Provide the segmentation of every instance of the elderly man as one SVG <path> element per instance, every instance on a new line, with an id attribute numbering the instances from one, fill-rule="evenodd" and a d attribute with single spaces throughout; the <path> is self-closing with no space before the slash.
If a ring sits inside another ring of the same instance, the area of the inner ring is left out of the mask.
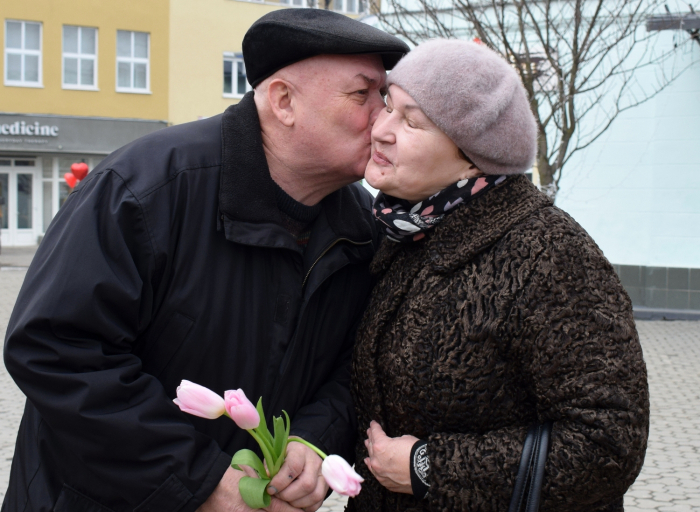
<path id="1" fill-rule="evenodd" d="M 18 437 L 9 488 L 1 511 L 245 511 L 236 483 L 242 474 L 230 467 L 231 453 L 255 443 L 228 419 L 207 420 L 183 414 L 172 402 L 177 385 L 186 378 L 218 392 L 241 387 L 253 401 L 262 396 L 268 416 L 286 410 L 292 418 L 292 434 L 351 460 L 356 424 L 348 389 L 353 336 L 371 286 L 367 267 L 377 245 L 367 194 L 357 183 L 370 155 L 370 128 L 383 104 L 386 71 L 409 49 L 403 42 L 375 29 L 332 12 L 293 8 L 268 14 L 253 25 L 244 39 L 244 57 L 253 91 L 220 116 L 154 133 L 111 154 L 75 189 L 49 228 L 31 266 L 7 330 L 5 364 L 28 399 Z M 291 443 L 286 464 L 270 485 L 273 511 L 316 510 L 329 490 L 320 476 L 320 458 L 303 445 Z"/>

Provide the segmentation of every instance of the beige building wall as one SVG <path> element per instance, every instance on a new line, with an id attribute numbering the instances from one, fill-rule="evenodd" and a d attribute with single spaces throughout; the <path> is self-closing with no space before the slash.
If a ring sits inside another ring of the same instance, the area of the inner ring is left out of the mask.
<path id="1" fill-rule="evenodd" d="M 162 120 L 168 120 L 169 0 L 73 0 L 67 1 L 45 0 L 0 0 L 0 39 L 5 47 L 5 20 L 33 21 L 42 23 L 42 82 L 40 87 L 25 87 L 9 86 L 0 80 L 0 112 L 7 112 Z M 71 90 L 62 87 L 62 36 L 63 24 L 98 28 L 97 63 L 97 90 Z M 150 33 L 150 94 L 116 92 L 116 49 L 117 29 Z M 205 1 L 187 2 L 198 6 Z M 4 66 L 4 57 L 0 62 Z"/>
<path id="2" fill-rule="evenodd" d="M 239 99 L 223 97 L 223 61 L 225 52 L 241 54 L 244 35 L 253 22 L 268 12 L 280 8 L 275 5 L 232 0 L 170 0 L 170 13 L 171 17 L 169 67 L 170 78 L 169 121 L 174 125 L 221 113 L 231 104 L 237 103 Z"/>

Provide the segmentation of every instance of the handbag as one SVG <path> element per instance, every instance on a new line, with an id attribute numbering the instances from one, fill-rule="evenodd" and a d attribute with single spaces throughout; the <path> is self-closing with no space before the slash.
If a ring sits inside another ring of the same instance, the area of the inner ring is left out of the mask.
<path id="1" fill-rule="evenodd" d="M 552 422 L 546 422 L 542 424 L 535 424 L 530 426 L 524 443 L 518 472 L 508 512 L 537 512 L 539 508 L 544 472 L 550 441 L 552 426 Z"/>

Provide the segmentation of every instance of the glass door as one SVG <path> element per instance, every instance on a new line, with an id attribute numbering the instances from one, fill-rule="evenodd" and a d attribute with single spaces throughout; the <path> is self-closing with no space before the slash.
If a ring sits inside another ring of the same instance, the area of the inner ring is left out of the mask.
<path id="1" fill-rule="evenodd" d="M 18 246 L 35 245 L 37 241 L 37 191 L 35 185 L 37 178 L 36 160 L 17 158 L 7 159 L 0 157 L 0 234 L 2 246 Z"/>

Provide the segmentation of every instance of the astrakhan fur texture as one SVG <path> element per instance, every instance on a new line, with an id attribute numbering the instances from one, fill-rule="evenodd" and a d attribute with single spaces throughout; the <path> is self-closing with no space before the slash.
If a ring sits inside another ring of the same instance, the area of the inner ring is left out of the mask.
<path id="1" fill-rule="evenodd" d="M 613 269 L 593 240 L 571 217 L 551 204 L 524 176 L 517 176 L 448 216 L 427 240 L 407 245 L 384 241 L 371 267 L 379 280 L 358 333 L 353 366 L 353 391 L 359 419 L 356 468 L 366 480 L 360 495 L 349 502 L 349 511 L 433 511 L 506 512 L 509 504 L 527 428 L 534 421 L 554 420 L 551 448 L 545 471 L 541 512 L 622 512 L 624 494 L 639 473 L 643 463 L 649 428 L 649 403 L 646 370 L 629 299 Z M 390 493 L 365 468 L 365 433 L 371 419 L 377 420 L 390 436 L 412 435 L 428 440 L 430 491 L 427 499 L 419 501 L 410 495 Z"/>

